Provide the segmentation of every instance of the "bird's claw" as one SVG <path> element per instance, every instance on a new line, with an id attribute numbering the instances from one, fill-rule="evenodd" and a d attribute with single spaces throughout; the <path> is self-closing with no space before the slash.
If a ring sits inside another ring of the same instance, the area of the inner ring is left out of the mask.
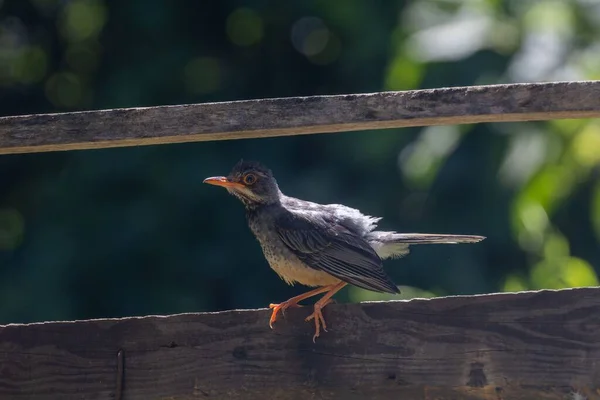
<path id="1" fill-rule="evenodd" d="M 327 333 L 327 326 L 323 315 L 321 310 L 327 305 L 333 301 L 329 298 L 323 305 L 315 304 L 314 308 L 314 312 L 305 319 L 305 321 L 315 320 L 315 333 L 313 337 L 313 343 L 316 343 L 316 338 L 320 336 L 321 329 Z"/>
<path id="2" fill-rule="evenodd" d="M 302 295 L 294 297 L 286 301 L 279 304 L 270 304 L 269 308 L 273 310 L 269 323 L 269 325 L 273 330 L 273 324 L 277 319 L 277 315 L 280 310 L 285 317 L 285 310 L 290 307 L 301 307 L 298 302 L 308 297 L 327 291 L 328 293 L 321 299 L 314 304 L 314 310 L 312 314 L 306 317 L 305 321 L 315 320 L 315 333 L 313 337 L 313 343 L 316 343 L 316 338 L 320 336 L 321 329 L 327 333 L 327 326 L 321 310 L 329 304 L 335 301 L 330 297 L 344 286 L 347 285 L 341 282 L 335 285 L 327 286 L 316 289 Z"/>
<path id="3" fill-rule="evenodd" d="M 296 303 L 285 302 L 278 304 L 277 304 L 271 304 L 270 303 L 269 308 L 273 310 L 269 323 L 270 328 L 273 329 L 273 324 L 277 319 L 277 315 L 280 310 L 285 318 L 285 310 L 290 307 L 300 307 L 302 306 Z"/>

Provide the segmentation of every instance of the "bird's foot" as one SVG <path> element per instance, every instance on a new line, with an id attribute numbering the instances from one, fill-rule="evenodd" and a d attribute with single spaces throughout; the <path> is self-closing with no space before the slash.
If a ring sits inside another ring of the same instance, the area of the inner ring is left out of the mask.
<path id="1" fill-rule="evenodd" d="M 326 323 L 321 310 L 328 304 L 334 301 L 331 299 L 326 299 L 328 300 L 320 305 L 318 301 L 314 306 L 314 312 L 305 319 L 305 321 L 309 321 L 314 319 L 315 323 L 315 333 L 313 337 L 313 343 L 316 343 L 316 338 L 320 336 L 321 329 L 327 333 L 327 328 Z"/>
<path id="2" fill-rule="evenodd" d="M 278 314 L 280 310 L 285 317 L 285 311 L 287 308 L 294 307 L 302 307 L 297 302 L 293 302 L 288 300 L 279 304 L 270 304 L 268 308 L 273 309 L 273 310 L 269 323 L 270 328 L 273 329 L 273 324 L 277 319 L 277 314 Z"/>

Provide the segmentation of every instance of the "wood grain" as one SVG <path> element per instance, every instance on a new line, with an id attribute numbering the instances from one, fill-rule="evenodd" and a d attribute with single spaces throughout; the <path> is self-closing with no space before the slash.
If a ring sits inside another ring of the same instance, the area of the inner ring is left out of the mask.
<path id="1" fill-rule="evenodd" d="M 314 345 L 311 339 L 313 325 L 302 320 L 310 311 L 310 307 L 289 310 L 271 331 L 268 326 L 269 310 L 241 310 L 213 313 L 14 325 L 0 327 L 0 399 L 122 399 L 127 400 L 182 399 L 382 399 L 425 400 L 476 399 L 497 400 L 570 399 L 576 391 L 590 399 L 600 399 L 600 287 L 567 290 L 452 297 L 425 300 L 329 305 L 324 313 L 330 328 Z M 122 391 L 117 388 L 122 375 Z"/>
<path id="2" fill-rule="evenodd" d="M 0 117 L 0 154 L 103 148 L 202 141 L 265 137 L 418 126 L 560 119 L 569 118 L 600 118 L 600 81 L 527 84 L 519 84 L 461 87 L 395 92 L 325 96 L 297 97 L 200 104 L 105 110 L 69 113 Z"/>

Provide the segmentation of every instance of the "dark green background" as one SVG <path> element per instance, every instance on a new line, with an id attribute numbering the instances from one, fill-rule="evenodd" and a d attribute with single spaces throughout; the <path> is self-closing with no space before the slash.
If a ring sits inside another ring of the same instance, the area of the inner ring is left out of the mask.
<path id="1" fill-rule="evenodd" d="M 390 130 L 85 151 L 0 156 L 0 323 L 218 310 L 267 306 L 302 292 L 304 288 L 287 286 L 270 270 L 246 225 L 242 205 L 222 189 L 201 184 L 204 177 L 226 173 L 241 158 L 260 160 L 273 169 L 285 194 L 320 202 L 340 202 L 384 218 L 381 228 L 409 232 L 482 234 L 489 238 L 480 245 L 418 247 L 405 259 L 386 262 L 387 269 L 408 297 L 596 285 L 600 262 L 598 249 L 600 233 L 600 125 L 596 120 L 492 124 Z M 0 0 L 0 114 L 7 115 L 304 95 L 351 93 L 497 83 L 594 79 L 600 76 L 600 6 L 585 1 L 362 1 L 292 1 Z M 339 301 L 392 298 L 349 287 L 336 296 Z"/>

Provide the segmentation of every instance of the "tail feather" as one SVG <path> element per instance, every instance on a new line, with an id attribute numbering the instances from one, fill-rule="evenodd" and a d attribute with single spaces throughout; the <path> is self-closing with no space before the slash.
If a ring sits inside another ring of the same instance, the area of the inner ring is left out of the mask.
<path id="1" fill-rule="evenodd" d="M 382 259 L 403 257 L 409 253 L 409 245 L 424 244 L 447 244 L 476 243 L 482 241 L 486 237 L 475 235 L 432 234 L 408 233 L 385 232 L 379 231 L 374 231 L 367 234 L 367 239 L 371 245 Z"/>
<path id="2" fill-rule="evenodd" d="M 389 239 L 389 242 L 413 244 L 448 244 L 471 243 L 476 243 L 486 239 L 483 236 L 471 235 L 436 234 L 403 233 L 393 233 Z"/>

